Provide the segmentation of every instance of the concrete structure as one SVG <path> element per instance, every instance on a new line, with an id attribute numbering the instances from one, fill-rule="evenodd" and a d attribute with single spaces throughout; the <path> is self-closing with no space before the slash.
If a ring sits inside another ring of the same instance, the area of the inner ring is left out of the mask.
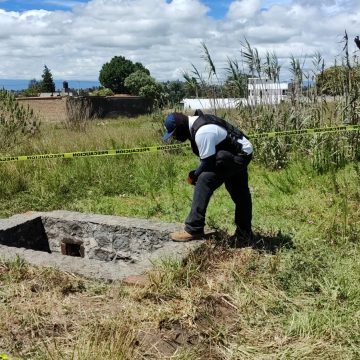
<path id="1" fill-rule="evenodd" d="M 75 273 L 86 277 L 110 280 L 117 280 L 125 278 L 131 275 L 139 275 L 153 266 L 153 262 L 162 258 L 185 258 L 189 251 L 201 245 L 204 241 L 194 241 L 187 243 L 177 243 L 169 240 L 169 233 L 182 229 L 183 225 L 157 222 L 149 220 L 128 218 L 113 216 L 86 214 L 64 211 L 55 211 L 51 212 L 33 212 L 14 216 L 8 219 L 0 219 L 0 258 L 12 259 L 17 256 L 34 265 L 51 266 L 67 272 Z"/>

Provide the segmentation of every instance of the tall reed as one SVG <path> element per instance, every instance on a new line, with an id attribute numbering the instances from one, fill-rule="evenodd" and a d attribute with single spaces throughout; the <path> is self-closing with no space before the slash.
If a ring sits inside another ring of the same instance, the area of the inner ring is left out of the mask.
<path id="1" fill-rule="evenodd" d="M 213 99 L 214 107 L 211 111 L 226 118 L 249 133 L 281 131 L 299 129 L 324 127 L 346 123 L 359 124 L 359 85 L 355 72 L 360 72 L 356 59 L 350 60 L 347 34 L 345 31 L 342 64 L 344 72 L 344 81 L 335 78 L 333 86 L 342 90 L 338 96 L 331 98 L 325 94 L 328 90 L 323 81 L 326 65 L 320 53 L 314 53 L 310 70 L 304 70 L 306 60 L 291 56 L 288 69 L 291 79 L 287 96 L 283 97 L 280 92 L 281 66 L 275 52 L 266 52 L 264 60 L 259 50 L 253 47 L 247 39 L 241 42 L 241 60 L 228 58 L 228 64 L 224 74 L 220 74 L 207 46 L 202 42 L 203 58 L 205 65 L 205 74 L 193 65 L 193 73 L 184 75 L 186 81 L 196 84 L 196 94 Z M 301 135 L 267 139 L 253 139 L 255 147 L 255 158 L 268 167 L 274 169 L 284 167 L 290 159 L 312 156 L 314 168 L 321 172 L 344 166 L 347 162 L 359 159 L 359 132 L 345 133 L 319 134 L 315 136 Z M 239 99 L 237 109 L 221 108 L 224 83 L 232 85 L 233 95 Z M 270 87 L 276 89 L 276 95 L 268 93 Z"/>

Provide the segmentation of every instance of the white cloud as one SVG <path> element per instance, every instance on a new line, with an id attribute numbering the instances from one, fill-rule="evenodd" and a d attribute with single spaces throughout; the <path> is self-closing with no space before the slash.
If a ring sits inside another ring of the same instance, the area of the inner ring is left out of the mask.
<path id="1" fill-rule="evenodd" d="M 302 0 L 238 0 L 231 3 L 227 16 L 223 19 L 217 20 L 210 17 L 208 8 L 199 0 L 174 0 L 168 3 L 164 0 L 93 0 L 87 3 L 78 4 L 70 11 L 53 11 L 35 10 L 19 13 L 0 10 L 0 55 L 2 59 L 0 70 L 0 78 L 40 78 L 44 63 L 48 65 L 56 79 L 97 79 L 102 65 L 114 56 L 122 55 L 134 61 L 138 61 L 144 64 L 158 80 L 181 78 L 183 69 L 190 69 L 192 63 L 200 69 L 204 68 L 202 54 L 201 41 L 205 42 L 218 68 L 224 67 L 227 57 L 236 57 L 240 60 L 240 42 L 245 38 L 263 54 L 267 51 L 275 51 L 283 62 L 291 56 L 310 56 L 318 51 L 331 62 L 341 53 L 342 47 L 341 40 L 346 29 L 351 39 L 360 32 L 360 2 L 356 0 L 322 0 L 318 1 Z M 356 51 L 351 41 L 351 51 Z"/>
<path id="2" fill-rule="evenodd" d="M 227 16 L 230 20 L 237 20 L 242 22 L 246 22 L 249 19 L 253 18 L 260 9 L 261 1 L 262 0 L 236 0 L 238 1 L 233 1 L 230 5 L 229 10 Z"/>

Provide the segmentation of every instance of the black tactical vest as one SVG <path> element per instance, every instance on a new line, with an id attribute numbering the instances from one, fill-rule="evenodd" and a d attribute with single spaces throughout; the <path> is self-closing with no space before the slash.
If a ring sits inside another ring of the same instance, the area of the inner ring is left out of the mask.
<path id="1" fill-rule="evenodd" d="M 236 140 L 244 138 L 249 139 L 243 132 L 226 121 L 214 115 L 209 114 L 205 114 L 200 110 L 196 110 L 194 116 L 199 116 L 195 121 L 192 126 L 190 130 L 190 140 L 192 149 L 195 155 L 199 156 L 199 152 L 195 140 L 195 136 L 200 127 L 205 125 L 212 124 L 219 126 L 223 128 L 227 131 L 227 135 L 225 139 L 216 146 L 216 153 L 220 150 L 225 150 L 230 152 L 235 155 L 238 154 L 247 155 L 242 149 L 242 144 Z"/>

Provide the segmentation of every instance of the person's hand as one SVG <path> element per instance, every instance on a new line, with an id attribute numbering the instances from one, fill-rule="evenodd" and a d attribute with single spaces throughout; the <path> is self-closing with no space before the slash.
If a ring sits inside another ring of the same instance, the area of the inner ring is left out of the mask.
<path id="1" fill-rule="evenodd" d="M 190 171 L 188 175 L 187 182 L 192 185 L 196 185 L 197 177 L 195 175 L 195 170 L 191 170 L 193 171 Z"/>

